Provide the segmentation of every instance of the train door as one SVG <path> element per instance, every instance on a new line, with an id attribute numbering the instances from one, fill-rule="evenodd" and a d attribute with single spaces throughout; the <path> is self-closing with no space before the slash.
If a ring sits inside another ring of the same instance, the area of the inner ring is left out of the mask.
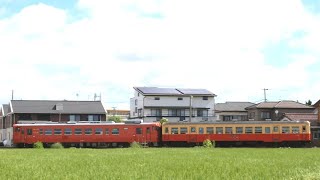
<path id="1" fill-rule="evenodd" d="M 189 133 L 190 131 L 189 138 L 189 142 L 196 142 L 197 141 L 197 137 L 196 128 L 195 126 L 191 126 L 190 129 Z"/>
<path id="2" fill-rule="evenodd" d="M 278 125 L 274 125 L 276 126 L 273 126 L 272 131 L 272 138 L 273 142 L 279 142 L 280 140 L 280 127 Z"/>
<path id="3" fill-rule="evenodd" d="M 135 132 L 135 136 L 134 134 L 135 138 L 134 136 L 134 141 L 141 143 L 144 142 L 144 135 L 143 128 L 141 127 L 136 127 Z"/>
<path id="4" fill-rule="evenodd" d="M 151 134 L 152 128 L 151 127 L 147 127 L 146 130 L 146 136 L 145 134 L 146 138 L 146 143 L 152 142 L 151 141 Z"/>
<path id="5" fill-rule="evenodd" d="M 33 129 L 28 127 L 26 128 L 24 134 L 25 132 L 26 142 L 26 143 L 31 144 L 35 143 L 36 142 L 35 131 L 37 129 Z"/>

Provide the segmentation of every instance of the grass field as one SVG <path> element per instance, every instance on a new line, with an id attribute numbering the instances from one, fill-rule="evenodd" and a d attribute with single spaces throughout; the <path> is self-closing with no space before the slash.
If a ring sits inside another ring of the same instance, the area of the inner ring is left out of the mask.
<path id="1" fill-rule="evenodd" d="M 200 179 L 198 180 L 207 179 L 320 179 L 320 148 L 297 149 L 283 148 L 268 149 L 260 148 L 217 148 L 213 149 L 197 148 L 146 148 L 144 149 L 120 148 L 118 149 L 0 149 L 0 179 Z"/>

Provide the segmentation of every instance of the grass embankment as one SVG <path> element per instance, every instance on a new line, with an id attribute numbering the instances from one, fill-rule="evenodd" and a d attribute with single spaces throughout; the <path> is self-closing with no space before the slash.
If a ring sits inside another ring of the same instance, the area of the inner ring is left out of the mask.
<path id="1" fill-rule="evenodd" d="M 231 148 L 218 148 L 214 149 L 196 148 L 156 148 L 136 149 L 129 148 L 125 149 L 18 149 L 0 149 L 0 169 L 1 167 L 0 179 L 202 179 L 310 179 L 320 179 L 320 149 L 267 149 L 241 148 L 237 149 Z"/>

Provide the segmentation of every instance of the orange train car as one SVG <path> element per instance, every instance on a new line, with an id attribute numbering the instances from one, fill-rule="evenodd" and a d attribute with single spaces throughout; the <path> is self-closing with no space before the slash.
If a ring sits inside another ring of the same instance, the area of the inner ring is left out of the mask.
<path id="1" fill-rule="evenodd" d="M 133 141 L 152 146 L 157 146 L 160 140 L 160 123 L 142 123 L 136 124 L 114 123 L 70 123 L 72 124 L 64 123 L 58 124 L 16 124 L 12 127 L 14 131 L 13 136 L 13 142 L 16 147 L 29 147 L 39 141 L 48 146 L 57 142 L 62 143 L 66 147 L 74 146 L 77 147 L 128 147 Z"/>
<path id="2" fill-rule="evenodd" d="M 167 123 L 162 126 L 162 143 L 169 145 L 194 145 L 201 144 L 204 140 L 208 139 L 215 142 L 218 146 L 264 145 L 281 146 L 303 146 L 311 141 L 310 124 L 308 121 L 304 122 L 296 122 L 264 121 L 256 122 L 244 121 L 242 122 L 227 122 L 205 123 Z"/>

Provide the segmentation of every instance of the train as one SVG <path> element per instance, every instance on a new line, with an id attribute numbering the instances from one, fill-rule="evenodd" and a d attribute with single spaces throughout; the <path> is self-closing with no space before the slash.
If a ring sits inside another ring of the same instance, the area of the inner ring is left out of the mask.
<path id="1" fill-rule="evenodd" d="M 263 121 L 256 122 L 244 121 L 242 122 L 222 122 L 200 123 L 165 123 L 161 124 L 158 122 L 145 123 L 141 122 L 119 123 L 108 123 L 104 122 L 96 123 L 51 123 L 29 124 L 15 124 L 13 127 L 13 144 L 17 147 L 30 147 L 37 142 L 42 142 L 46 147 L 58 142 L 67 147 L 129 147 L 131 143 L 136 142 L 146 146 L 153 146 L 157 147 L 168 146 L 197 146 L 202 144 L 204 140 L 214 141 L 216 146 L 226 147 L 233 146 L 270 146 L 275 147 L 284 146 L 301 147 L 311 142 L 310 122 L 274 121 Z"/>

